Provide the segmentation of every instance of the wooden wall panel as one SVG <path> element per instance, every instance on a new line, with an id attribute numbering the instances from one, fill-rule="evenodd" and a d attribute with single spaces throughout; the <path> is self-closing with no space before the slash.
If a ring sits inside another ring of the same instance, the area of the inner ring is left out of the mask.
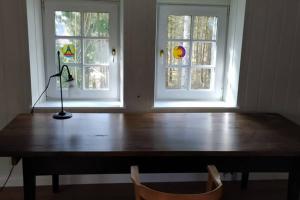
<path id="1" fill-rule="evenodd" d="M 267 0 L 263 1 L 257 0 L 248 0 L 247 3 L 245 23 L 245 29 L 241 68 L 239 94 L 239 105 L 242 111 L 259 112 L 277 112 L 296 119 L 300 112 L 299 96 L 300 92 L 300 56 L 298 55 L 300 51 L 300 17 L 300 2 L 296 0 Z"/>
<path id="2" fill-rule="evenodd" d="M 2 47 L 0 47 L 0 83 L 0 129 L 1 129 L 6 121 L 6 112 L 5 105 L 1 103 L 4 101 L 4 100 L 6 96 L 5 94 L 6 88 L 4 82 L 4 76 L 5 78 L 4 71 L 4 62 L 2 62 L 4 59 L 4 48 Z M 3 16 L 1 11 L 1 7 L 2 5 L 0 1 L 0 27 L 4 27 L 3 24 Z M 4 36 L 3 31 L 0 31 L 0 41 L 1 43 L 4 39 Z"/>
<path id="3" fill-rule="evenodd" d="M 250 51 L 249 45 L 250 47 L 251 43 L 251 42 L 249 38 L 250 36 L 250 32 L 248 27 L 252 26 L 253 21 L 251 16 L 249 15 L 250 11 L 254 9 L 250 7 L 254 5 L 249 3 L 249 1 L 246 1 L 245 20 L 243 38 L 243 42 L 242 46 L 240 70 L 238 92 L 238 103 L 237 101 L 239 108 L 240 108 L 244 107 L 246 103 L 246 92 L 245 88 L 247 87 L 247 75 L 249 67 L 248 67 L 247 63 L 249 63 L 250 57 L 245 55 L 248 55 Z M 248 38 L 247 40 L 244 38 Z"/>
<path id="4" fill-rule="evenodd" d="M 288 116 L 290 116 L 296 120 L 298 120 L 300 113 L 300 78 L 299 79 L 300 73 L 300 22 L 300 3 L 298 0 L 296 7 L 298 8 L 298 12 L 294 26 L 296 26 L 295 39 L 291 42 L 293 42 L 291 46 L 295 47 L 293 52 L 291 52 L 292 57 L 291 58 L 291 63 L 290 61 L 291 67 L 289 73 L 289 80 L 287 89 L 286 98 L 284 104 L 284 108 L 283 113 Z"/>
<path id="5" fill-rule="evenodd" d="M 268 3 L 269 10 L 268 8 L 266 19 L 267 19 L 267 23 L 265 27 L 266 28 L 265 32 L 266 36 L 263 47 L 262 46 L 263 51 L 263 55 L 261 67 L 261 73 L 259 74 L 260 80 L 259 79 L 260 86 L 258 87 L 259 91 L 258 106 L 258 110 L 272 111 L 272 107 L 273 89 L 275 85 L 275 81 L 276 63 L 276 58 L 280 56 L 280 52 L 279 45 L 282 38 L 280 34 L 282 29 L 283 24 L 282 11 L 283 1 L 278 1 L 278 3 L 274 3 L 274 0 L 269 0 Z"/>
<path id="6" fill-rule="evenodd" d="M 290 0 L 289 3 L 284 3 L 281 10 L 283 14 L 282 19 L 282 24 L 281 30 L 277 33 L 280 35 L 279 48 L 279 52 L 274 59 L 276 61 L 276 65 L 274 85 L 272 89 L 273 90 L 272 107 L 274 112 L 282 113 L 284 110 L 287 94 L 287 89 L 290 78 L 292 65 L 292 58 L 295 52 L 296 43 L 294 42 L 297 36 L 296 33 L 296 28 L 298 11 L 298 7 L 296 6 L 299 1 L 297 0 Z"/>
<path id="7" fill-rule="evenodd" d="M 1 95 L 0 102 L 1 107 L 0 116 L 0 128 L 4 126 L 9 121 L 17 114 L 21 112 L 25 112 L 29 110 L 30 90 L 30 72 L 29 67 L 27 42 L 26 13 L 25 5 L 26 1 L 10 0 L 6 0 L 4 1 L 0 1 L 0 15 L 1 33 L 0 37 L 1 49 L 1 61 L 0 68 L 1 66 L 0 74 Z"/>
<path id="8" fill-rule="evenodd" d="M 255 2 L 259 2 L 258 0 L 250 0 L 252 1 L 247 1 L 245 25 L 244 31 L 246 32 L 244 39 L 244 44 L 242 61 L 243 65 L 241 65 L 241 73 L 244 73 L 240 80 L 245 88 L 240 87 L 239 90 L 241 92 L 239 106 L 243 109 L 255 111 L 258 109 L 257 104 L 258 106 L 259 85 L 260 77 L 259 75 L 262 71 L 262 63 L 263 59 L 264 51 L 263 45 L 267 37 L 266 32 L 266 26 L 267 22 L 266 13 L 268 10 L 268 0 L 260 1 L 260 7 L 256 6 Z"/>

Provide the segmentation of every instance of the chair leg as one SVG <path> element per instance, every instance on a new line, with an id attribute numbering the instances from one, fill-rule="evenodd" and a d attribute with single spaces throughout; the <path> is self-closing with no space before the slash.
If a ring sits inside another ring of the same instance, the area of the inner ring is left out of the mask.
<path id="1" fill-rule="evenodd" d="M 53 193 L 58 193 L 59 191 L 59 175 L 52 175 L 52 189 Z"/>
<path id="2" fill-rule="evenodd" d="M 241 188 L 242 190 L 246 190 L 248 186 L 249 172 L 247 171 L 243 171 L 245 172 L 242 172 L 241 184 Z"/>

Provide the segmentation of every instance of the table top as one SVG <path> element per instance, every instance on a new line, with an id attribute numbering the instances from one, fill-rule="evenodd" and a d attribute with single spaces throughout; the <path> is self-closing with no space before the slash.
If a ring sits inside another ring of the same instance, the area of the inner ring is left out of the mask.
<path id="1" fill-rule="evenodd" d="M 52 119 L 52 114 L 20 114 L 0 132 L 0 156 L 17 156 L 21 157 L 40 156 L 300 156 L 300 127 L 279 115 L 273 114 L 250 114 L 228 113 L 150 113 L 132 114 L 110 113 L 84 114 L 74 113 L 73 118 L 66 120 L 58 120 Z"/>

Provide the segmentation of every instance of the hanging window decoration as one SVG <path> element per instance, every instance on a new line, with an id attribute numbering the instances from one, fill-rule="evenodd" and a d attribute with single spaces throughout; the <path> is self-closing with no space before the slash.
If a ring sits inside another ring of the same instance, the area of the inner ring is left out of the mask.
<path id="1" fill-rule="evenodd" d="M 74 57 L 75 51 L 75 46 L 72 44 L 65 44 L 62 49 L 63 55 L 68 58 L 70 58 Z"/>
<path id="2" fill-rule="evenodd" d="M 186 51 L 184 47 L 182 46 L 176 46 L 175 48 L 174 46 L 173 53 L 174 58 L 179 59 L 183 58 L 186 54 Z"/>

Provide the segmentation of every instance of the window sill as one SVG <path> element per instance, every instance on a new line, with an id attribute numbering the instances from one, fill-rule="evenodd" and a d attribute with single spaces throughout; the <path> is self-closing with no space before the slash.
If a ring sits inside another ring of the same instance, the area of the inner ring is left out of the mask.
<path id="1" fill-rule="evenodd" d="M 118 101 L 94 101 L 90 100 L 92 101 L 64 101 L 64 107 L 67 108 L 124 108 L 123 103 Z M 47 101 L 37 104 L 36 108 L 39 109 L 46 109 L 59 108 L 61 105 L 60 101 L 56 101 L 50 100 L 52 101 Z"/>
<path id="2" fill-rule="evenodd" d="M 157 101 L 154 103 L 154 107 L 155 109 L 172 108 L 211 108 L 230 109 L 238 109 L 238 108 L 235 104 L 223 101 Z"/>

